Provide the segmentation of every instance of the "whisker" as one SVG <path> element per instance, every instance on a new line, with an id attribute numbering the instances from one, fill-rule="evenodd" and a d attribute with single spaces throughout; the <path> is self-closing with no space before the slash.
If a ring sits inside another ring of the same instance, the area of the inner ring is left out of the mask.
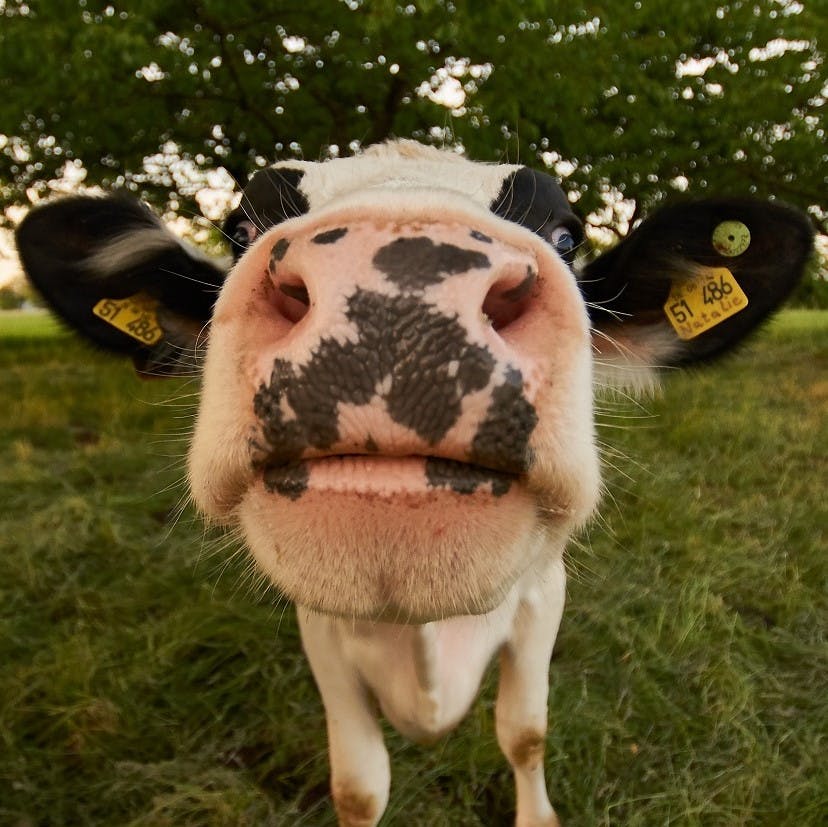
<path id="1" fill-rule="evenodd" d="M 184 280 L 202 286 L 210 288 L 218 293 L 219 288 L 213 283 L 185 275 L 177 271 L 162 267 L 158 267 L 158 271 L 172 276 L 175 278 Z"/>

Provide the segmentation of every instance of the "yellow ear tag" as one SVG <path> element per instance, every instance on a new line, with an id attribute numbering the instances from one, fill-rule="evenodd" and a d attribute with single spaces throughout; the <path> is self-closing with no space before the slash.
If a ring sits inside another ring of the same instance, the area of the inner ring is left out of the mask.
<path id="1" fill-rule="evenodd" d="M 154 345 L 163 337 L 163 331 L 158 323 L 156 310 L 159 302 L 143 293 L 139 293 L 123 299 L 102 299 L 93 308 L 93 313 L 107 323 L 145 345 Z"/>
<path id="2" fill-rule="evenodd" d="M 683 282 L 674 284 L 664 307 L 667 317 L 681 340 L 689 340 L 714 327 L 747 307 L 748 299 L 728 268 L 709 268 L 699 277 Z"/>
<path id="3" fill-rule="evenodd" d="M 720 255 L 727 257 L 735 257 L 740 255 L 748 249 L 751 241 L 751 235 L 747 226 L 739 221 L 731 220 L 722 222 L 714 229 L 711 240 L 713 246 Z"/>

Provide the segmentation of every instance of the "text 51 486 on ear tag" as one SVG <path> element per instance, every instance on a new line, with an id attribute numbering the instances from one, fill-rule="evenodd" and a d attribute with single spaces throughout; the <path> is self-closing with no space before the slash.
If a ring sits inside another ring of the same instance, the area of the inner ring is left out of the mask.
<path id="1" fill-rule="evenodd" d="M 699 277 L 680 283 L 674 284 L 664 308 L 668 319 L 681 340 L 689 340 L 714 327 L 747 307 L 749 299 L 736 281 L 730 270 L 726 268 L 710 268 Z"/>
<path id="2" fill-rule="evenodd" d="M 122 299 L 102 299 L 93 308 L 93 313 L 104 321 L 143 344 L 148 345 L 154 345 L 163 337 L 163 331 L 157 321 L 157 311 L 158 301 L 146 295 L 141 293 Z"/>

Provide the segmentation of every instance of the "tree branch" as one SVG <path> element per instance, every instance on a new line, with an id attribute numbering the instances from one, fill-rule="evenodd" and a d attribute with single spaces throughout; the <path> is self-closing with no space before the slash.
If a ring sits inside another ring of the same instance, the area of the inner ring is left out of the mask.
<path id="1" fill-rule="evenodd" d="M 386 92 L 382 110 L 376 113 L 373 122 L 371 129 L 366 136 L 365 143 L 370 144 L 380 142 L 391 136 L 393 126 L 403 98 L 408 88 L 406 80 L 401 74 L 391 75 L 391 81 Z"/>

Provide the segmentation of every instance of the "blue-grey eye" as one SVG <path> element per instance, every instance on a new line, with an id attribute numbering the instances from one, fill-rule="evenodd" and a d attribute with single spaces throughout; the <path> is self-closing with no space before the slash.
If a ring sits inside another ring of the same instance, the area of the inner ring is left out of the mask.
<path id="1" fill-rule="evenodd" d="M 570 230 L 565 227 L 556 227 L 551 233 L 549 238 L 556 251 L 566 263 L 571 265 L 574 261 L 578 244 L 574 236 Z"/>

